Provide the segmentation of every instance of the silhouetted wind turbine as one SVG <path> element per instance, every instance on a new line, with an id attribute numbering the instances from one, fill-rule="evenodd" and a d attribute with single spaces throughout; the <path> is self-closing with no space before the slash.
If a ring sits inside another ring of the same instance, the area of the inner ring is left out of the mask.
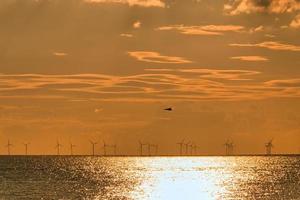
<path id="1" fill-rule="evenodd" d="M 185 146 L 185 154 L 188 155 L 188 149 L 190 142 L 188 142 L 184 144 Z"/>
<path id="2" fill-rule="evenodd" d="M 6 146 L 7 148 L 7 152 L 9 156 L 11 153 L 10 148 L 14 145 L 10 143 L 10 141 L 9 139 Z"/>
<path id="3" fill-rule="evenodd" d="M 155 155 L 158 155 L 158 145 L 156 143 L 155 148 Z"/>
<path id="4" fill-rule="evenodd" d="M 70 154 L 73 155 L 73 149 L 77 146 L 75 145 L 71 142 L 70 143 Z"/>
<path id="5" fill-rule="evenodd" d="M 25 148 L 25 155 L 28 155 L 28 145 L 31 143 L 27 142 L 25 143 L 23 143 L 23 144 Z"/>
<path id="6" fill-rule="evenodd" d="M 193 151 L 194 145 L 192 142 L 190 145 L 189 143 L 190 151 L 190 155 L 193 155 Z"/>
<path id="7" fill-rule="evenodd" d="M 150 143 L 146 145 L 148 145 L 148 156 L 151 156 L 151 144 Z"/>
<path id="8" fill-rule="evenodd" d="M 273 140 L 272 138 L 269 142 L 265 143 L 266 151 L 266 155 L 271 155 L 272 153 L 272 148 L 274 147 L 273 144 Z"/>
<path id="9" fill-rule="evenodd" d="M 92 146 L 92 155 L 95 156 L 95 146 L 97 143 L 98 142 L 94 142 L 90 140 L 90 142 Z"/>
<path id="10" fill-rule="evenodd" d="M 155 148 L 155 152 L 154 155 L 157 155 L 158 151 L 158 145 L 153 144 L 149 144 L 149 146 Z"/>
<path id="11" fill-rule="evenodd" d="M 106 147 L 108 147 L 108 144 L 107 146 L 104 140 L 103 141 L 103 146 L 104 152 L 104 156 L 106 156 Z"/>
<path id="12" fill-rule="evenodd" d="M 227 157 L 230 153 L 229 154 L 230 151 L 230 144 L 229 140 L 227 140 L 224 145 L 225 146 L 225 150 Z"/>
<path id="13" fill-rule="evenodd" d="M 57 139 L 57 143 L 55 147 L 57 150 L 57 155 L 60 155 L 60 148 L 62 147 L 62 143 L 61 145 Z"/>
<path id="14" fill-rule="evenodd" d="M 182 153 L 184 142 L 184 140 L 183 140 L 180 142 L 176 144 L 179 145 L 179 150 L 180 156 L 181 156 L 183 152 Z"/>
<path id="15" fill-rule="evenodd" d="M 143 142 L 139 141 L 140 149 L 140 154 L 142 157 L 143 153 L 143 146 L 147 146 L 147 144 L 145 143 L 141 143 Z"/>
<path id="16" fill-rule="evenodd" d="M 198 154 L 198 150 L 197 152 L 198 147 L 195 143 L 192 148 L 193 148 L 193 154 L 196 155 Z"/>
<path id="17" fill-rule="evenodd" d="M 234 147 L 235 147 L 233 142 L 230 142 L 229 145 L 229 154 L 232 155 L 234 154 Z"/>

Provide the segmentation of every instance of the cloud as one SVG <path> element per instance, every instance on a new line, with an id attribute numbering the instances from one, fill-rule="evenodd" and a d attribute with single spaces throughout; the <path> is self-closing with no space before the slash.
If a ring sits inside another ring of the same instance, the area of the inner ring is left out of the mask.
<path id="1" fill-rule="evenodd" d="M 141 22 L 139 21 L 137 21 L 133 23 L 133 28 L 137 29 L 141 27 Z"/>
<path id="2" fill-rule="evenodd" d="M 132 38 L 134 36 L 131 34 L 124 33 L 120 34 L 121 37 L 125 37 Z"/>
<path id="3" fill-rule="evenodd" d="M 1 99 L 24 99 L 28 98 L 33 99 L 60 101 L 70 101 L 75 100 L 99 102 L 104 101 L 116 102 L 121 101 L 131 102 L 188 101 L 235 101 L 257 99 L 264 99 L 280 97 L 295 98 L 300 98 L 300 79 L 275 80 L 271 80 L 263 82 L 255 81 L 248 81 L 261 73 L 257 71 L 247 70 L 229 70 L 207 69 L 171 69 L 163 72 L 152 69 L 146 71 L 150 73 L 119 76 L 100 74 L 84 74 L 62 75 L 30 74 L 0 74 L 1 86 L 0 90 L 1 94 Z M 93 111 L 97 113 L 102 110 L 98 108 Z"/>
<path id="4" fill-rule="evenodd" d="M 244 61 L 268 61 L 269 59 L 265 57 L 259 56 L 234 56 L 236 57 L 231 57 L 231 59 L 239 60 Z"/>
<path id="5" fill-rule="evenodd" d="M 135 58 L 140 61 L 156 63 L 174 64 L 188 63 L 192 63 L 192 61 L 186 59 L 181 57 L 167 56 L 160 55 L 160 54 L 156 52 L 142 51 L 131 51 L 133 52 L 128 52 L 128 53 L 130 56 Z"/>
<path id="6" fill-rule="evenodd" d="M 54 57 L 55 56 L 62 57 L 69 55 L 67 53 L 61 52 L 53 52 Z"/>
<path id="7" fill-rule="evenodd" d="M 266 84 L 273 87 L 278 87 L 293 88 L 300 88 L 300 79 L 287 79 L 285 80 L 277 80 L 267 81 Z"/>
<path id="8" fill-rule="evenodd" d="M 96 113 L 102 112 L 104 110 L 100 108 L 97 108 L 93 111 Z"/>
<path id="9" fill-rule="evenodd" d="M 233 25 L 212 25 L 196 26 L 192 26 L 176 25 L 173 25 L 169 26 L 163 26 L 156 29 L 156 30 L 163 31 L 169 31 L 174 30 L 180 32 L 181 34 L 192 35 L 223 35 L 225 31 L 226 32 L 239 32 L 243 31 L 244 27 L 243 26 Z"/>
<path id="10" fill-rule="evenodd" d="M 165 7 L 165 3 L 163 1 L 159 0 L 84 0 L 85 2 L 90 3 L 107 3 L 124 4 L 129 6 L 133 6 L 150 7 L 158 7 L 163 8 Z"/>
<path id="11" fill-rule="evenodd" d="M 158 72 L 164 72 L 168 73 L 172 72 L 192 74 L 195 75 L 200 78 L 207 79 L 215 79 L 234 80 L 252 80 L 249 78 L 244 78 L 247 76 L 251 76 L 260 74 L 260 72 L 259 71 L 249 70 L 230 70 L 210 69 L 162 69 L 155 69 L 151 68 L 153 69 L 145 69 L 145 71 Z"/>
<path id="12" fill-rule="evenodd" d="M 232 15 L 236 15 L 244 13 L 246 14 L 262 12 L 271 13 L 288 13 L 300 10 L 300 2 L 297 0 L 232 0 L 230 1 L 224 5 L 224 11 L 228 14 Z"/>
<path id="13" fill-rule="evenodd" d="M 290 24 L 290 27 L 295 28 L 300 28 L 300 14 L 298 14 L 292 21 Z"/>
<path id="14" fill-rule="evenodd" d="M 284 44 L 279 42 L 273 41 L 268 41 L 264 42 L 255 44 L 230 44 L 230 46 L 239 47 L 257 47 L 266 48 L 271 50 L 275 50 L 292 51 L 300 51 L 300 46 L 298 46 L 290 44 Z"/>
<path id="15" fill-rule="evenodd" d="M 275 38 L 277 36 L 270 34 L 265 34 L 265 37 L 271 38 Z"/>
<path id="16" fill-rule="evenodd" d="M 265 27 L 264 29 L 264 26 L 257 26 L 259 27 L 251 28 L 249 32 L 252 33 L 254 33 L 264 31 Z"/>

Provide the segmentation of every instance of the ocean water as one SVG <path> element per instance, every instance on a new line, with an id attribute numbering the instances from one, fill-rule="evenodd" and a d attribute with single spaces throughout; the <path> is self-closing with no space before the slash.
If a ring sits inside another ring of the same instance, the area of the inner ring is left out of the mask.
<path id="1" fill-rule="evenodd" d="M 61 156 L 34 156 L 30 157 L 14 156 L 1 156 L 0 161 L 0 199 L 102 199 L 124 200 L 131 199 L 162 199 L 171 200 L 178 199 L 189 200 L 195 199 L 199 200 L 208 199 L 268 199 L 272 200 L 279 199 L 300 199 L 300 157 L 294 156 L 284 156 L 264 157 L 260 156 L 238 157 L 117 157 Z"/>

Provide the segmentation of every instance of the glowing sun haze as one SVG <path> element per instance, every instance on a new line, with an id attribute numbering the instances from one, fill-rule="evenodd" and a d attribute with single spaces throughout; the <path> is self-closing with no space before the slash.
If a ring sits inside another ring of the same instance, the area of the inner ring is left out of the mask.
<path id="1" fill-rule="evenodd" d="M 54 154 L 57 139 L 63 144 L 62 153 L 68 154 L 70 140 L 76 145 L 75 152 L 82 154 L 89 154 L 91 150 L 89 140 L 118 144 L 118 152 L 125 154 L 137 154 L 139 140 L 158 144 L 161 153 L 168 154 L 178 153 L 177 143 L 183 139 L 197 143 L 201 154 L 220 154 L 224 152 L 224 143 L 228 138 L 234 141 L 237 153 L 264 153 L 264 143 L 274 137 L 274 153 L 299 153 L 300 124 L 300 0 L 223 0 L 219 1 L 203 0 L 60 0 L 0 0 L 0 121 L 0 154 L 6 154 L 5 144 L 8 139 L 13 143 L 12 152 L 20 155 L 24 150 L 23 142 L 30 141 L 30 154 Z M 175 108 L 172 112 L 164 112 L 167 107 Z M 101 153 L 100 144 L 96 148 L 96 153 Z"/>

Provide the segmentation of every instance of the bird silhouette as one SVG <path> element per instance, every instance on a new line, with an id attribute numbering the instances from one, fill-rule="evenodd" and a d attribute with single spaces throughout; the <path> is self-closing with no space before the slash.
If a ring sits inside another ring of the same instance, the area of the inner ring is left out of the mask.
<path id="1" fill-rule="evenodd" d="M 170 107 L 163 109 L 166 111 L 170 111 L 174 110 Z"/>

